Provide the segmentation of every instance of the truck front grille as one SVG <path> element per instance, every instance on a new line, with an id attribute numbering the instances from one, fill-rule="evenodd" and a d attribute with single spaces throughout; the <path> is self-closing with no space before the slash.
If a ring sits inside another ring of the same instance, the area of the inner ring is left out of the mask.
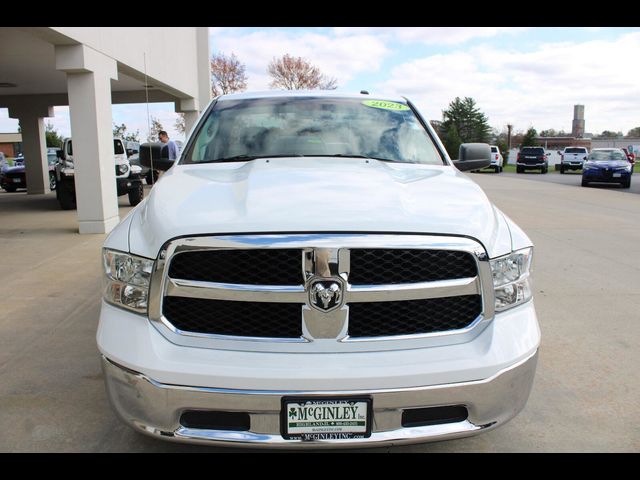
<path id="1" fill-rule="evenodd" d="M 173 341 L 180 343 L 181 336 L 210 338 L 214 341 L 253 339 L 266 342 L 282 339 L 288 344 L 317 338 L 364 342 L 397 337 L 412 338 L 445 332 L 467 332 L 482 319 L 493 317 L 493 298 L 487 298 L 485 286 L 493 284 L 487 257 L 478 242 L 457 237 L 423 237 L 417 236 L 328 234 L 324 235 L 287 235 L 196 237 L 171 241 L 161 253 L 158 272 L 153 278 L 149 318 L 170 329 Z M 323 306 L 317 288 L 334 297 Z M 339 324 L 328 329 L 337 337 L 327 337 L 326 324 Z"/>

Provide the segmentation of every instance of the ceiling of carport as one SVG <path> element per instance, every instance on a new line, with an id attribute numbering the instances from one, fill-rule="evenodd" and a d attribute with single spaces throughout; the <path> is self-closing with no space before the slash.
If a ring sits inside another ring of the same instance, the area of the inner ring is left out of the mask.
<path id="1" fill-rule="evenodd" d="M 0 29 L 0 84 L 5 83 L 15 84 L 16 87 L 0 87 L 0 96 L 7 95 L 58 94 L 67 92 L 67 81 L 66 74 L 55 69 L 55 53 L 53 44 L 19 27 L 5 27 Z M 116 92 L 129 91 L 144 91 L 144 78 L 139 73 L 136 78 L 123 72 L 124 68 L 119 65 L 118 80 L 111 80 L 112 91 Z M 155 83 L 151 79 L 149 84 Z"/>

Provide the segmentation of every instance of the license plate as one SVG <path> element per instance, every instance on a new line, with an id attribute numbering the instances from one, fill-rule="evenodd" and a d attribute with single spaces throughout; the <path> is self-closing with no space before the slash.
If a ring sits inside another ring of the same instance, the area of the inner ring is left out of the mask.
<path id="1" fill-rule="evenodd" d="M 621 173 L 613 173 L 612 177 L 613 176 L 615 178 L 619 178 L 621 177 Z"/>
<path id="2" fill-rule="evenodd" d="M 281 415 L 282 434 L 285 439 L 300 439 L 304 441 L 367 438 L 371 435 L 371 428 L 372 402 L 370 398 L 291 398 L 284 398 Z"/>
<path id="3" fill-rule="evenodd" d="M 526 159 L 533 160 L 537 160 L 537 157 L 525 156 L 524 158 Z"/>

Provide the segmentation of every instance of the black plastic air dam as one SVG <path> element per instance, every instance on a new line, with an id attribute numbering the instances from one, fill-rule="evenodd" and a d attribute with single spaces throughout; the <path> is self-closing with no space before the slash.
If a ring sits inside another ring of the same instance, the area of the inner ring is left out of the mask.
<path id="1" fill-rule="evenodd" d="M 410 409 L 404 410 L 402 416 L 402 426 L 406 428 L 409 427 L 414 427 L 434 425 L 462 422 L 468 418 L 468 412 L 465 406 L 447 406 L 443 407 L 437 407 Z"/>
<path id="2" fill-rule="evenodd" d="M 237 431 L 250 431 L 250 417 L 248 413 L 238 412 L 212 411 L 199 411 L 193 410 L 184 412 L 180 418 L 180 424 L 187 428 L 210 430 Z"/>

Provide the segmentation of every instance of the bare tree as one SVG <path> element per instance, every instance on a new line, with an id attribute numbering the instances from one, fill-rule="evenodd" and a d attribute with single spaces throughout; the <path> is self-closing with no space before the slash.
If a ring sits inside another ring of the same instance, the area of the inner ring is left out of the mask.
<path id="1" fill-rule="evenodd" d="M 233 52 L 230 57 L 221 53 L 212 56 L 210 61 L 211 69 L 211 89 L 213 96 L 247 90 L 247 77 L 245 71 L 245 65 L 240 62 Z"/>
<path id="2" fill-rule="evenodd" d="M 281 88 L 289 90 L 312 89 L 332 90 L 337 88 L 337 79 L 328 77 L 321 73 L 320 69 L 301 57 L 294 57 L 286 53 L 284 56 L 278 59 L 274 58 L 268 66 L 268 73 L 273 79 L 270 85 L 273 88 Z"/>
<path id="3" fill-rule="evenodd" d="M 186 123 L 184 113 L 179 112 L 175 121 L 174 127 L 176 131 L 184 135 L 185 133 L 186 127 Z"/>
<path id="4" fill-rule="evenodd" d="M 163 130 L 164 130 L 164 128 L 158 118 L 151 116 L 151 124 L 152 122 L 150 133 L 149 131 L 148 141 L 150 142 L 154 142 L 158 141 L 158 133 Z"/>

